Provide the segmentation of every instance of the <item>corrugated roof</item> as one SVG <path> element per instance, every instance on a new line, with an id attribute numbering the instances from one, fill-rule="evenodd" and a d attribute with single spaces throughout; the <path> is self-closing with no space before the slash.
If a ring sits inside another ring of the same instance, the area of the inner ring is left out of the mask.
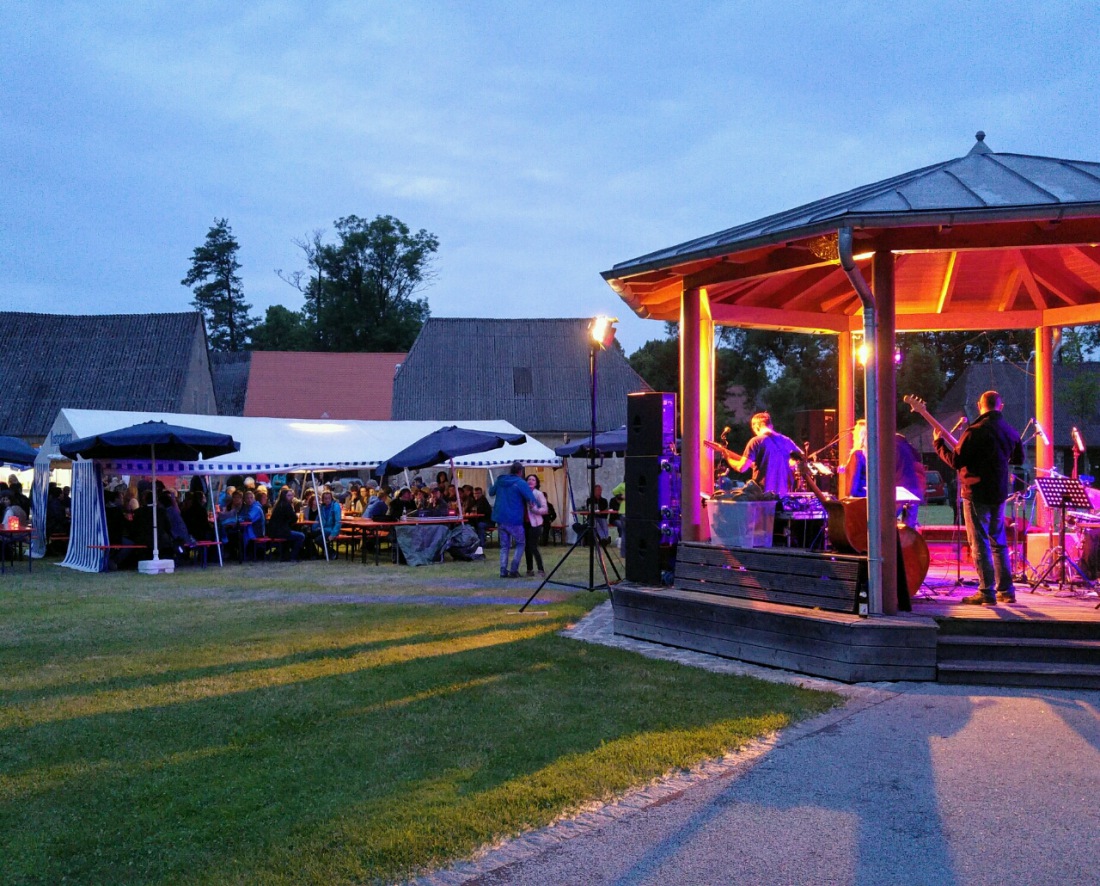
<path id="1" fill-rule="evenodd" d="M 1047 208 L 1051 216 L 1061 218 L 1077 207 L 1094 214 L 1100 203 L 1100 163 L 1017 154 L 992 152 L 984 143 L 984 133 L 978 133 L 979 140 L 967 155 L 931 165 L 648 254 L 618 264 L 602 275 L 608 280 L 693 259 L 827 231 L 835 231 L 838 225 L 867 226 L 925 222 L 933 218 L 956 216 L 947 223 L 986 218 L 1012 217 L 1014 210 L 1026 209 L 1028 218 L 1036 218 L 1035 209 Z"/>
<path id="2" fill-rule="evenodd" d="M 431 318 L 425 323 L 394 383 L 393 419 L 411 420 L 450 416 L 467 420 L 504 419 L 530 433 L 577 432 L 591 427 L 591 388 L 589 372 L 588 318 L 564 319 L 483 319 Z M 619 427 L 626 422 L 626 394 L 650 389 L 618 350 L 614 348 L 600 352 L 597 359 L 598 403 L 597 425 L 601 429 Z"/>
<path id="3" fill-rule="evenodd" d="M 347 353 L 254 351 L 252 356 L 243 415 L 248 416 L 345 420 L 389 420 L 392 415 L 393 386 L 396 369 L 405 359 L 405 353 Z"/>
<path id="4" fill-rule="evenodd" d="M 25 437 L 45 437 L 61 408 L 144 410 L 174 412 L 185 412 L 185 386 L 197 336 L 202 339 L 202 354 L 206 349 L 204 328 L 200 313 L 100 315 L 58 315 L 2 311 L 0 325 L 10 345 L 0 363 L 0 426 L 6 434 Z"/>

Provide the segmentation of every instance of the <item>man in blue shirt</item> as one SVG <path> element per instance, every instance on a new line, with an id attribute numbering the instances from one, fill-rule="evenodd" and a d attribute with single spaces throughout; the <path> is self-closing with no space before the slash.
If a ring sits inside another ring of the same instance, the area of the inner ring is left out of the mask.
<path id="1" fill-rule="evenodd" d="M 500 476 L 489 490 L 489 494 L 495 497 L 492 514 L 493 521 L 497 524 L 500 543 L 500 577 L 519 578 L 519 564 L 525 547 L 524 518 L 527 503 L 535 504 L 535 498 L 524 477 L 524 465 L 518 461 L 513 461 L 508 474 Z M 514 558 L 509 562 L 509 549 L 514 550 Z"/>

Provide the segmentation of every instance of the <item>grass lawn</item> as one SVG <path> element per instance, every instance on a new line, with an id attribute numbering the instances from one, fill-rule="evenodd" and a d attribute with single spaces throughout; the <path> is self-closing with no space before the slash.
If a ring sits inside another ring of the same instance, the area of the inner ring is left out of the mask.
<path id="1" fill-rule="evenodd" d="M 554 591 L 522 616 L 517 606 L 536 587 L 531 581 L 499 580 L 492 561 L 413 568 L 349 563 L 266 564 L 183 570 L 171 576 L 77 574 L 48 563 L 4 575 L 0 588 L 0 883 L 355 883 L 398 879 L 468 854 L 489 841 L 549 823 L 564 812 L 723 752 L 838 703 L 834 695 L 699 671 L 562 638 L 556 633 L 607 597 L 604 593 Z M 574 554 L 564 571 L 586 576 L 587 559 Z"/>

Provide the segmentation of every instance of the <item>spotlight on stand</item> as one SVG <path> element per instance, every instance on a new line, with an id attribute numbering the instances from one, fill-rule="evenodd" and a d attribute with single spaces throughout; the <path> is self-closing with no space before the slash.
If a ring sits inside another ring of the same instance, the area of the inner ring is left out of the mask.
<path id="1" fill-rule="evenodd" d="M 617 318 L 611 318 L 604 316 L 598 316 L 592 320 L 590 327 L 590 334 L 593 343 L 599 345 L 602 349 L 606 349 L 613 343 L 615 336 L 615 331 L 614 324 L 618 322 Z"/>
<path id="2" fill-rule="evenodd" d="M 523 612 L 545 585 L 550 583 L 593 590 L 611 587 L 607 566 L 610 565 L 618 581 L 621 577 L 609 553 L 605 554 L 596 527 L 596 521 L 608 515 L 598 512 L 598 503 L 595 493 L 597 463 L 599 459 L 595 441 L 597 433 L 597 355 L 600 350 L 606 350 L 614 342 L 616 317 L 596 316 L 589 325 L 589 362 L 591 389 L 590 435 L 588 442 L 589 497 L 584 513 L 584 523 L 577 521 L 574 525 L 576 540 L 558 563 L 543 580 L 519 610 Z M 572 552 L 581 544 L 587 544 L 589 549 L 588 582 L 586 586 L 553 580 L 554 576 Z M 595 569 L 597 561 L 603 577 L 603 584 L 596 584 Z"/>

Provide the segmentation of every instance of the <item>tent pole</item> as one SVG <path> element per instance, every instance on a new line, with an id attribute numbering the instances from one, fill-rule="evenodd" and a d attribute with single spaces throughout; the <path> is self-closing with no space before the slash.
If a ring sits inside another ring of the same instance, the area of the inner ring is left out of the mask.
<path id="1" fill-rule="evenodd" d="M 155 444 L 151 444 L 151 450 L 152 497 L 153 553 L 153 561 L 159 561 L 159 548 L 157 512 L 158 504 L 158 499 L 156 487 L 156 467 Z"/>
<path id="2" fill-rule="evenodd" d="M 461 496 L 456 489 L 456 500 L 458 507 L 459 518 L 464 520 L 464 516 L 461 498 Z M 453 457 L 450 459 L 451 477 L 452 486 L 454 484 L 455 470 Z"/>
<path id="3" fill-rule="evenodd" d="M 219 567 L 224 567 L 222 548 L 216 510 L 213 485 L 208 474 L 205 478 L 207 487 L 210 508 L 213 519 L 214 532 L 219 562 Z"/>
<path id="4" fill-rule="evenodd" d="M 329 560 L 327 541 L 324 530 L 322 515 L 322 498 L 316 482 L 315 472 L 311 469 L 310 474 L 311 481 L 317 502 L 318 510 L 318 521 L 320 525 L 320 533 L 322 540 L 323 549 L 326 561 Z"/>

